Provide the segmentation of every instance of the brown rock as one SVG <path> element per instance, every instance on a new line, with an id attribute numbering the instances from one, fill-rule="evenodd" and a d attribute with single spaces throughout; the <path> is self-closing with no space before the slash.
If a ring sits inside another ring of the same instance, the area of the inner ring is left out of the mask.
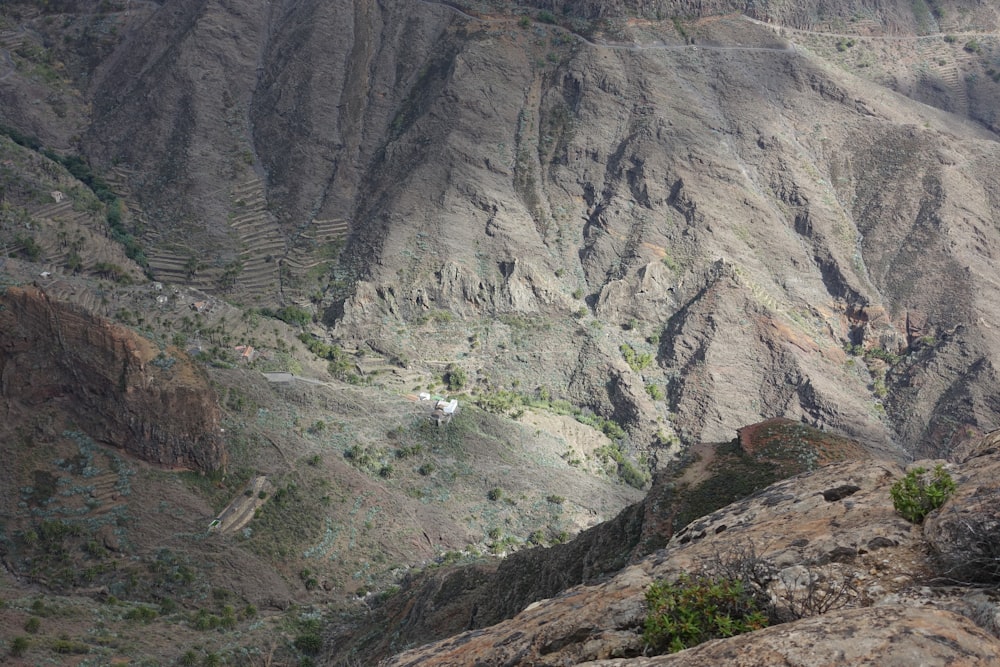
<path id="1" fill-rule="evenodd" d="M 591 667 L 655 667 L 681 665 L 686 667 L 753 666 L 815 667 L 849 665 L 870 665 L 908 667 L 915 665 L 930 667 L 960 664 L 967 666 L 997 664 L 1000 659 L 1000 640 L 979 628 L 969 619 L 947 611 L 900 606 L 847 609 L 772 627 L 756 632 L 706 643 L 673 655 L 627 660 L 608 660 L 583 663 Z"/>
<path id="2" fill-rule="evenodd" d="M 1000 461 L 997 454 L 984 454 L 971 459 L 962 469 L 963 475 L 957 475 L 958 487 L 955 494 L 938 510 L 929 514 L 924 523 L 924 535 L 939 560 L 941 577 L 958 582 L 1000 582 L 1000 481 Z M 987 436 L 983 443 L 995 443 L 995 437 Z"/>
<path id="3" fill-rule="evenodd" d="M 215 394 L 201 372 L 181 351 L 170 347 L 161 352 L 156 345 L 131 330 L 67 304 L 55 302 L 39 289 L 10 287 L 0 297 L 0 400 L 32 410 L 47 404 L 65 412 L 72 421 L 94 439 L 116 446 L 151 463 L 204 470 L 218 469 L 226 463 L 226 453 L 220 434 L 220 413 Z"/>
<path id="4" fill-rule="evenodd" d="M 912 347 L 915 341 L 929 334 L 928 318 L 926 314 L 919 311 L 911 310 L 906 311 L 906 333 L 908 346 Z"/>

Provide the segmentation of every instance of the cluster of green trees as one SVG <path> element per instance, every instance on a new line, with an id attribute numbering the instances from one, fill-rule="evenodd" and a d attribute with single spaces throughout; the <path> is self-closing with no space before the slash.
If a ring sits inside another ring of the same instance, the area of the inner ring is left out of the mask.
<path id="1" fill-rule="evenodd" d="M 106 206 L 106 221 L 110 229 L 112 239 L 122 245 L 128 257 L 144 268 L 148 268 L 148 262 L 143 249 L 131 230 L 126 227 L 123 218 L 124 209 L 121 199 L 116 195 L 107 181 L 97 175 L 82 156 L 75 154 L 62 155 L 50 149 L 44 147 L 37 137 L 25 134 L 12 127 L 0 124 L 0 133 L 5 135 L 17 144 L 41 154 L 64 167 L 70 174 L 85 185 Z"/>

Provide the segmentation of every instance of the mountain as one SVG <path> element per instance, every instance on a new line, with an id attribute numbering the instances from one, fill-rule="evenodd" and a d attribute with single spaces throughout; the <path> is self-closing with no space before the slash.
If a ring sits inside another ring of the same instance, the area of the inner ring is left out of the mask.
<path id="1" fill-rule="evenodd" d="M 976 0 L 512 2 L 299 2 L 10 0 L 0 7 L 0 377 L 5 455 L 0 551 L 6 570 L 2 634 L 18 635 L 33 616 L 60 628 L 31 641 L 32 658 L 84 645 L 109 661 L 141 644 L 162 663 L 193 653 L 252 661 L 311 659 L 326 635 L 328 659 L 356 660 L 365 646 L 385 657 L 417 641 L 510 621 L 525 606 L 598 581 L 669 546 L 686 523 L 709 511 L 705 488 L 729 502 L 832 460 L 874 460 L 894 475 L 913 458 L 960 459 L 998 424 L 995 256 L 997 250 L 1000 11 Z M 111 600 L 106 621 L 125 639 L 57 645 L 57 636 L 94 637 L 87 622 L 36 613 L 32 596 L 57 596 L 66 610 Z M 461 402 L 451 422 L 432 425 L 424 395 Z M 178 642 L 143 643 L 146 620 Z M 391 627 L 372 643 L 369 613 Z M 421 622 L 406 622 L 405 609 L 426 609 Z M 520 582 L 506 592 L 493 572 Z"/>

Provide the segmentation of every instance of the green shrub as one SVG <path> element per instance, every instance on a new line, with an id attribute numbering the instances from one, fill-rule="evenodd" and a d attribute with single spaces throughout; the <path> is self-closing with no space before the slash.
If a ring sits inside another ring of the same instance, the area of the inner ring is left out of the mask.
<path id="1" fill-rule="evenodd" d="M 922 467 L 914 468 L 902 479 L 893 484 L 890 493 L 896 511 L 911 523 L 921 523 L 928 513 L 942 506 L 957 488 L 955 482 L 942 465 L 937 465 L 933 471 L 928 471 Z"/>
<path id="2" fill-rule="evenodd" d="M 458 391 L 465 387 L 467 382 L 467 376 L 465 371 L 460 367 L 454 364 L 450 364 L 445 374 L 443 379 L 450 391 Z"/>
<path id="3" fill-rule="evenodd" d="M 317 655 L 322 649 L 323 642 L 321 636 L 316 632 L 308 631 L 297 636 L 294 641 L 295 647 L 304 654 L 311 655 Z"/>
<path id="4" fill-rule="evenodd" d="M 629 344 L 623 344 L 619 347 L 624 359 L 632 369 L 637 372 L 642 370 L 650 366 L 653 360 L 653 355 L 650 353 L 637 353 Z"/>
<path id="5" fill-rule="evenodd" d="M 41 246 L 36 242 L 34 238 L 26 235 L 17 235 L 14 242 L 22 247 L 20 253 L 24 257 L 30 261 L 35 262 L 40 259 L 42 252 Z"/>
<path id="6" fill-rule="evenodd" d="M 290 325 L 303 327 L 312 322 L 312 316 L 309 311 L 294 305 L 288 305 L 276 311 L 268 309 L 261 309 L 261 314 L 279 319 Z"/>
<path id="7" fill-rule="evenodd" d="M 50 646 L 51 650 L 57 653 L 66 655 L 73 654 L 84 654 L 89 653 L 90 647 L 86 644 L 82 642 L 76 641 L 64 637 L 54 641 Z"/>
<path id="8" fill-rule="evenodd" d="M 691 577 L 684 573 L 675 582 L 661 581 L 651 584 L 645 593 L 648 610 L 642 638 L 653 654 L 677 652 L 715 638 L 724 638 L 766 627 L 769 619 L 755 597 L 740 580 L 706 576 Z"/>
<path id="9" fill-rule="evenodd" d="M 13 657 L 22 657 L 30 645 L 30 641 L 27 637 L 19 636 L 11 640 L 9 650 L 9 654 Z"/>
<path id="10" fill-rule="evenodd" d="M 41 622 L 39 618 L 34 616 L 29 618 L 26 622 L 24 626 L 25 631 L 31 634 L 37 634 L 39 631 Z"/>
<path id="11" fill-rule="evenodd" d="M 128 611 L 123 617 L 127 620 L 137 621 L 148 624 L 157 618 L 158 614 L 156 610 L 151 607 L 140 605 Z"/>

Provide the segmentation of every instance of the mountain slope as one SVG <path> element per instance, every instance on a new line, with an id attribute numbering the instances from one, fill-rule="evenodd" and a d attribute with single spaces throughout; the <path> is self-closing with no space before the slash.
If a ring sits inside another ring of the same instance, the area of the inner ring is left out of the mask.
<path id="1" fill-rule="evenodd" d="M 845 431 L 896 457 L 948 450 L 967 432 L 991 429 L 998 412 L 989 392 L 998 342 L 988 322 L 998 303 L 989 268 L 996 246 L 996 136 L 987 113 L 994 87 L 996 13 L 971 2 L 866 5 L 683 3 L 566 4 L 535 11 L 494 4 L 460 9 L 430 2 L 388 3 L 367 9 L 342 2 L 260 6 L 187 0 L 162 6 L 146 2 L 99 16 L 108 30 L 98 59 L 80 41 L 49 49 L 47 59 L 65 58 L 64 97 L 76 90 L 94 102 L 90 116 L 34 120 L 34 133 L 54 142 L 75 128 L 82 151 L 110 174 L 130 208 L 140 212 L 150 268 L 162 278 L 219 290 L 243 304 L 300 304 L 322 318 L 334 340 L 386 349 L 417 362 L 457 362 L 479 387 L 539 391 L 613 419 L 629 431 L 629 452 L 666 461 L 680 442 L 721 439 L 741 424 L 779 415 Z M 18 40 L 58 42 L 57 23 L 17 5 L 9 14 Z M 4 118 L 22 125 L 37 78 L 14 69 L 2 82 L 12 102 Z M 54 8 L 74 30 L 84 19 L 68 5 Z M 29 63 L 34 52 L 22 46 L 7 52 Z"/>

